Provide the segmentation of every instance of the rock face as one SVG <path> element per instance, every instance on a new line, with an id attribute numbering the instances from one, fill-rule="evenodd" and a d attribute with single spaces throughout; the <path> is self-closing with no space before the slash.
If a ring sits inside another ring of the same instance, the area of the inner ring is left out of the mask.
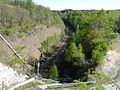
<path id="1" fill-rule="evenodd" d="M 110 76 L 116 76 L 117 75 L 119 70 L 120 70 L 120 35 L 118 35 L 118 37 L 112 41 L 112 44 L 109 49 L 105 56 L 104 60 L 104 64 L 100 67 L 103 72 Z"/>
<path id="2" fill-rule="evenodd" d="M 102 64 L 100 68 L 102 72 L 103 72 L 109 76 L 112 77 L 116 77 L 116 79 L 114 83 L 112 84 L 115 84 L 120 85 L 120 36 L 118 36 L 118 38 L 114 40 L 113 41 L 111 46 L 109 50 L 106 54 L 104 59 L 104 63 L 103 66 Z M 115 87 L 112 86 L 114 85 L 109 84 L 111 85 L 104 85 L 106 90 L 120 90 L 118 89 Z"/>
<path id="3" fill-rule="evenodd" d="M 115 86 L 113 85 L 109 84 L 111 85 L 103 85 L 105 89 L 106 90 L 120 90 L 117 88 L 112 86 Z"/>
<path id="4" fill-rule="evenodd" d="M 18 83 L 22 82 L 26 80 L 26 75 L 21 74 L 17 74 L 19 73 L 17 72 L 11 68 L 0 63 L 0 88 L 4 87 L 5 90 L 8 90 L 6 89 Z"/>
<path id="5" fill-rule="evenodd" d="M 101 68 L 102 71 L 110 76 L 116 76 L 120 68 L 120 51 L 114 50 L 109 50 L 106 55 L 105 58 L 104 63 Z"/>

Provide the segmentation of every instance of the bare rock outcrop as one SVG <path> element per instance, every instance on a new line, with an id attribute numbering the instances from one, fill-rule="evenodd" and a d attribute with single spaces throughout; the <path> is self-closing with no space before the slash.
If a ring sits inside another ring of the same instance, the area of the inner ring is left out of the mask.
<path id="1" fill-rule="evenodd" d="M 21 74 L 14 70 L 10 67 L 6 66 L 1 63 L 0 64 L 0 88 L 5 88 L 3 89 L 8 90 L 6 89 L 18 83 L 25 81 L 27 77 L 26 75 Z"/>

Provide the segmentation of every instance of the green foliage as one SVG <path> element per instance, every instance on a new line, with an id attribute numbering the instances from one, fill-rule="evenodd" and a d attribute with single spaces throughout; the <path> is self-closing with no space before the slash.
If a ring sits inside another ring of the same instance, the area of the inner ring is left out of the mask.
<path id="1" fill-rule="evenodd" d="M 84 60 L 84 56 L 83 49 L 81 44 L 79 44 L 78 48 L 78 52 L 79 60 Z"/>
<path id="2" fill-rule="evenodd" d="M 31 30 L 34 27 L 41 24 L 45 25 L 49 27 L 49 26 L 54 25 L 60 27 L 62 29 L 64 29 L 64 24 L 62 20 L 59 15 L 58 15 L 54 12 L 50 11 L 49 9 L 44 7 L 40 5 L 36 5 L 31 1 L 33 0 L 7 0 L 8 2 L 10 1 L 10 3 L 7 3 L 6 0 L 3 0 L 0 2 L 6 2 L 6 4 L 0 4 L 0 19 L 1 17 L 0 24 L 0 28 L 1 26 L 0 32 L 4 32 L 4 29 L 6 35 L 9 35 L 10 31 L 11 30 L 5 30 L 7 27 L 7 29 L 12 29 L 13 33 L 13 34 L 17 34 L 18 35 L 22 33 L 28 33 L 30 29 Z"/>
<path id="3" fill-rule="evenodd" d="M 45 40 L 42 44 L 41 48 L 40 49 L 41 52 L 45 52 L 48 53 L 53 51 L 51 50 L 55 50 L 54 49 L 58 44 L 60 40 L 60 38 L 56 35 L 50 37 L 48 37 L 47 40 Z"/>
<path id="4" fill-rule="evenodd" d="M 104 73 L 96 69 L 94 77 L 95 77 L 95 83 L 96 81 L 95 85 L 96 83 L 95 87 L 96 85 L 95 90 L 105 90 L 105 87 L 104 89 L 103 84 L 110 84 L 115 80 Z"/>
<path id="5" fill-rule="evenodd" d="M 90 86 L 86 84 L 82 83 L 79 83 L 81 84 L 77 87 L 81 90 L 91 90 Z"/>
<path id="6" fill-rule="evenodd" d="M 64 39 L 65 31 L 65 27 L 63 26 L 61 31 L 60 38 L 62 41 Z"/>
<path id="7" fill-rule="evenodd" d="M 49 78 L 52 79 L 57 80 L 59 76 L 58 70 L 55 64 L 50 68 L 49 73 Z"/>
<path id="8" fill-rule="evenodd" d="M 29 24 L 25 24 L 21 26 L 21 31 L 19 32 L 22 32 L 27 33 L 28 31 L 29 29 L 30 31 L 31 25 Z"/>
<path id="9" fill-rule="evenodd" d="M 104 58 L 104 55 L 98 50 L 93 50 L 92 53 L 92 58 L 93 62 L 98 64 L 98 65 L 102 63 Z"/>
<path id="10" fill-rule="evenodd" d="M 94 71 L 94 74 L 91 74 L 92 77 L 89 76 L 89 79 L 95 82 L 94 87 L 92 90 L 105 90 L 104 85 L 108 85 L 113 83 L 114 82 L 114 78 L 112 77 L 110 77 L 101 71 L 97 69 Z"/>
<path id="11" fill-rule="evenodd" d="M 120 15 L 119 18 L 115 21 L 116 25 L 115 24 L 115 29 L 119 34 L 120 32 Z"/>
<path id="12" fill-rule="evenodd" d="M 115 86 L 118 88 L 116 89 L 120 89 L 120 85 L 115 84 Z"/>
<path id="13" fill-rule="evenodd" d="M 78 11 L 69 10 L 65 10 L 60 13 L 60 14 L 65 22 L 66 24 L 70 26 L 73 32 L 68 41 L 68 46 L 67 44 L 66 50 L 64 56 L 66 61 L 72 63 L 72 66 L 70 67 L 74 67 L 78 69 L 76 70 L 75 71 L 75 75 L 73 76 L 77 76 L 79 77 L 77 78 L 82 78 L 78 76 L 83 76 L 82 75 L 87 77 L 89 69 L 92 70 L 96 68 L 97 66 L 102 64 L 103 61 L 104 63 L 104 57 L 110 44 L 110 41 L 115 37 L 116 33 L 116 29 L 118 30 L 120 24 L 118 19 L 120 15 L 120 11 L 108 11 L 110 12 L 104 10 L 100 10 L 82 11 L 76 10 Z M 71 45 L 71 43 L 74 43 L 74 46 Z M 82 61 L 80 63 L 80 60 L 84 60 Z M 115 23 L 116 21 L 117 25 Z M 77 53 L 80 52 L 82 53 Z M 83 73 L 78 73 L 81 72 Z M 85 73 L 84 75 L 82 74 Z M 78 66 L 75 66 L 76 65 Z"/>
<path id="14" fill-rule="evenodd" d="M 71 42 L 68 42 L 68 44 L 72 42 L 74 42 L 75 44 L 77 37 L 76 38 L 77 35 L 73 32 L 69 40 Z"/>
<path id="15" fill-rule="evenodd" d="M 77 60 L 78 58 L 78 50 L 75 43 L 71 43 L 70 45 L 66 50 L 65 57 L 66 61 Z"/>
<path id="16" fill-rule="evenodd" d="M 78 83 L 77 89 L 82 90 L 91 90 L 91 86 L 78 80 L 74 80 L 75 83 Z"/>
<path id="17" fill-rule="evenodd" d="M 94 90 L 105 90 L 105 88 L 101 85 L 97 85 L 96 89 Z"/>
<path id="18" fill-rule="evenodd" d="M 107 50 L 109 43 L 106 41 L 102 39 L 94 39 L 94 41 L 93 39 L 91 43 L 92 49 L 97 49 L 102 52 L 105 52 Z"/>
<path id="19" fill-rule="evenodd" d="M 115 23 L 116 18 L 115 18 L 111 20 L 111 18 L 110 14 L 103 10 L 99 10 L 101 11 L 93 11 L 89 12 L 85 11 L 64 11 L 63 15 L 66 15 L 62 18 L 64 18 L 66 22 L 70 24 L 70 25 L 74 30 L 74 31 L 70 38 L 68 42 L 68 46 L 65 55 L 65 59 L 70 60 L 70 61 L 74 58 L 71 58 L 74 53 L 73 54 L 69 53 L 70 51 L 70 45 L 73 41 L 75 43 L 78 48 L 79 44 L 80 44 L 84 52 L 83 53 L 85 59 L 86 57 L 87 61 L 92 60 L 93 60 L 93 62 L 98 64 L 99 65 L 103 61 L 104 55 L 106 52 L 109 45 L 109 40 L 116 34 L 114 33 L 115 27 Z M 76 52 L 78 52 L 78 49 L 76 49 Z"/>
<path id="20" fill-rule="evenodd" d="M 36 86 L 41 85 L 41 83 L 34 81 L 32 82 L 30 82 L 22 86 L 19 86 L 21 87 L 14 89 L 17 90 L 25 90 L 29 88 L 38 87 Z"/>
<path id="21" fill-rule="evenodd" d="M 7 29 L 2 30 L 4 35 L 5 35 L 9 36 L 12 32 L 13 31 L 9 28 L 5 28 Z"/>
<path id="22" fill-rule="evenodd" d="M 14 5 L 16 5 L 24 8 L 30 10 L 30 11 L 34 9 L 35 5 L 32 1 L 33 0 L 15 0 L 11 3 Z"/>
<path id="23" fill-rule="evenodd" d="M 93 39 L 91 43 L 92 51 L 92 60 L 99 65 L 100 64 L 102 64 L 104 57 L 104 55 L 108 47 L 108 42 L 102 39 L 94 39 L 94 41 Z"/>
<path id="24" fill-rule="evenodd" d="M 114 80 L 114 78 L 112 77 L 110 77 L 104 73 L 99 70 L 96 69 L 95 73 L 96 83 L 97 84 L 101 84 L 106 83 L 111 84 Z"/>
<path id="25" fill-rule="evenodd" d="M 13 66 L 17 64 L 22 65 L 23 65 L 23 63 L 19 58 L 15 57 L 15 58 L 7 62 L 10 66 Z"/>
<path id="26" fill-rule="evenodd" d="M 104 86 L 102 85 L 105 84 L 109 84 L 113 82 L 113 79 L 108 76 L 102 72 L 98 70 L 97 70 L 93 73 L 95 73 L 94 76 L 94 77 L 96 79 L 91 81 L 95 81 L 95 85 L 93 87 L 93 84 L 87 84 L 83 82 L 82 82 L 79 80 L 74 80 L 75 83 L 78 83 L 78 86 L 76 86 L 78 90 L 78 88 L 81 90 L 105 90 Z"/>
<path id="27" fill-rule="evenodd" d="M 83 59 L 84 61 L 84 55 L 83 50 L 81 44 L 77 47 L 75 43 L 71 43 L 67 49 L 66 48 L 65 55 L 65 60 L 68 62 L 72 62 L 76 65 L 80 65 L 79 64 Z"/>

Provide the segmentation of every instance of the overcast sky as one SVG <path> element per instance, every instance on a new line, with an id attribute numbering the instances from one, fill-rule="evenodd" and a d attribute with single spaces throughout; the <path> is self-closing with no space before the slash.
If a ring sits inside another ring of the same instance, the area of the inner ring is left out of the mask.
<path id="1" fill-rule="evenodd" d="M 116 9 L 120 9 L 120 0 L 33 0 L 35 3 L 48 7 L 52 10 L 58 10 L 71 9 L 76 10 L 91 9 L 97 9 L 101 10 L 99 9 L 111 10 Z"/>

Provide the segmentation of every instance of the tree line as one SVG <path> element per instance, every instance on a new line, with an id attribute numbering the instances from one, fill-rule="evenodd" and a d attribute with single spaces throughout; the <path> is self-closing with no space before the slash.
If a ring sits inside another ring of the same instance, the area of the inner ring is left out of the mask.
<path id="1" fill-rule="evenodd" d="M 63 19 L 65 23 L 71 27 L 72 31 L 73 32 L 68 41 L 68 44 L 64 55 L 65 61 L 75 68 L 73 71 L 75 79 L 76 78 L 81 78 L 83 76 L 87 78 L 88 73 L 90 73 L 89 71 L 95 70 L 96 66 L 98 66 L 102 64 L 104 60 L 104 57 L 111 43 L 111 40 L 116 37 L 117 37 L 118 34 L 120 29 L 120 11 L 118 10 L 108 11 L 101 9 L 103 10 L 80 10 L 72 11 L 74 10 L 66 10 L 56 13 L 59 13 Z M 84 76 L 83 74 L 84 72 Z"/>

